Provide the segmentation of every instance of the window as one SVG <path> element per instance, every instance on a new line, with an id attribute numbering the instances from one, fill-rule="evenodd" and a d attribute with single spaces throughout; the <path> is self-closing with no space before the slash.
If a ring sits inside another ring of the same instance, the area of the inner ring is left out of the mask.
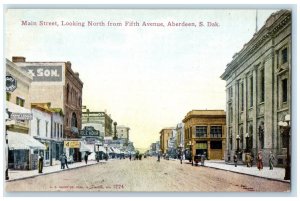
<path id="1" fill-rule="evenodd" d="M 24 107 L 25 100 L 19 97 L 17 97 L 16 100 L 16 104 L 22 107 Z"/>
<path id="2" fill-rule="evenodd" d="M 207 137 L 207 126 L 196 126 L 196 137 Z"/>
<path id="3" fill-rule="evenodd" d="M 261 82 L 260 86 L 261 90 L 261 102 L 264 102 L 265 88 L 264 84 L 265 85 L 264 73 L 264 69 L 262 69 L 261 72 Z"/>
<path id="4" fill-rule="evenodd" d="M 48 123 L 50 122 L 46 121 L 45 122 L 46 126 L 45 130 L 46 128 L 46 134 L 45 132 L 47 138 L 48 134 Z"/>
<path id="5" fill-rule="evenodd" d="M 287 102 L 287 79 L 283 79 L 282 82 L 282 102 Z"/>
<path id="6" fill-rule="evenodd" d="M 249 91 L 250 95 L 250 107 L 254 106 L 253 105 L 253 77 L 250 77 L 250 93 Z"/>
<path id="7" fill-rule="evenodd" d="M 282 64 L 285 64 L 288 60 L 288 54 L 287 47 L 285 48 L 281 51 L 281 56 Z"/>
<path id="8" fill-rule="evenodd" d="M 54 131 L 53 134 L 54 132 L 54 137 L 56 137 L 56 123 L 54 123 Z"/>
<path id="9" fill-rule="evenodd" d="M 213 149 L 222 149 L 222 141 L 211 141 L 210 144 L 210 148 Z"/>
<path id="10" fill-rule="evenodd" d="M 241 94 L 240 98 L 241 102 L 241 111 L 244 111 L 244 85 L 245 84 L 241 83 Z"/>
<path id="11" fill-rule="evenodd" d="M 11 97 L 11 93 L 7 92 L 6 93 L 6 101 L 10 101 Z"/>
<path id="12" fill-rule="evenodd" d="M 229 110 L 229 116 L 230 114 L 229 118 L 231 124 L 233 121 L 233 109 L 231 104 L 230 103 Z"/>
<path id="13" fill-rule="evenodd" d="M 231 99 L 233 94 L 232 91 L 232 87 L 229 87 L 228 91 L 229 99 Z"/>
<path id="14" fill-rule="evenodd" d="M 40 119 L 37 118 L 36 121 L 37 119 L 37 136 L 41 135 L 40 134 Z"/>
<path id="15" fill-rule="evenodd" d="M 213 138 L 221 138 L 222 136 L 222 126 L 211 126 L 210 129 L 210 137 Z"/>
<path id="16" fill-rule="evenodd" d="M 69 101 L 69 84 L 67 84 L 66 96 L 67 98 L 66 102 L 68 103 Z"/>

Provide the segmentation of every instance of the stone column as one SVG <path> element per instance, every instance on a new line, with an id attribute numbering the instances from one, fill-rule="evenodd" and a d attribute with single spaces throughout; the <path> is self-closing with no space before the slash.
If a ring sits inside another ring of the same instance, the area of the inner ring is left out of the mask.
<path id="1" fill-rule="evenodd" d="M 253 76 L 253 108 L 252 112 L 253 118 L 253 149 L 255 150 L 257 147 L 257 104 L 259 100 L 257 100 L 258 96 L 257 97 L 258 90 L 257 90 L 259 83 L 258 84 L 257 73 L 257 69 L 258 65 L 254 67 Z"/>
<path id="2" fill-rule="evenodd" d="M 245 150 L 246 146 L 246 138 L 245 138 L 247 131 L 247 119 L 248 107 L 247 103 L 248 103 L 247 99 L 248 95 L 247 91 L 248 92 L 247 88 L 248 86 L 247 77 L 247 73 L 243 79 L 244 87 L 243 92 L 244 90 L 243 97 L 244 104 L 243 119 L 242 118 L 243 125 L 243 146 L 242 146 Z"/>
<path id="3" fill-rule="evenodd" d="M 265 61 L 265 105 L 264 103 L 265 111 L 265 117 L 264 119 L 265 121 L 264 126 L 265 124 L 264 141 L 264 148 L 268 150 L 272 148 L 273 125 L 273 76 L 273 56 L 271 52 L 267 57 Z"/>
<path id="4" fill-rule="evenodd" d="M 237 148 L 237 144 L 236 137 L 238 134 L 238 130 L 239 108 L 239 90 L 239 81 L 236 80 L 233 89 L 233 121 L 232 125 L 233 141 L 233 149 L 236 150 Z"/>

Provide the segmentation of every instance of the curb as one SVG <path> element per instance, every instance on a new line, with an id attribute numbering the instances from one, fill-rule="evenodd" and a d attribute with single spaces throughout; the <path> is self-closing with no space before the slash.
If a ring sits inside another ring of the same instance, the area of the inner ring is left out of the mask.
<path id="1" fill-rule="evenodd" d="M 51 174 L 65 171 L 69 171 L 71 170 L 80 168 L 94 165 L 99 164 L 103 163 L 101 164 L 107 163 L 106 161 L 104 162 L 99 161 L 99 162 L 91 164 L 87 164 L 82 166 L 79 166 L 71 168 L 63 169 L 63 170 L 61 169 L 51 172 L 44 173 L 30 176 L 28 176 L 20 178 L 13 179 L 7 180 L 4 182 L 9 182 L 22 180 L 26 179 L 33 178 L 37 177 Z"/>
<path id="2" fill-rule="evenodd" d="M 227 171 L 230 172 L 244 175 L 251 176 L 259 178 L 261 178 L 269 180 L 276 181 L 284 183 L 290 183 L 290 180 L 284 180 L 272 178 L 258 176 L 256 175 L 246 173 L 238 172 L 232 170 L 228 170 L 216 167 L 207 166 L 203 166 L 201 167 L 211 168 L 219 170 Z"/>

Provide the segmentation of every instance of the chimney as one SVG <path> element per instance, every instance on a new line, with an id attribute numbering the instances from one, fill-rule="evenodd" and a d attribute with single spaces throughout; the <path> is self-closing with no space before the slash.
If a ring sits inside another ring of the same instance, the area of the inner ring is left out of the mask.
<path id="1" fill-rule="evenodd" d="M 67 60 L 66 65 L 68 68 L 71 68 L 71 63 L 72 62 L 68 61 Z"/>
<path id="2" fill-rule="evenodd" d="M 75 74 L 75 76 L 79 78 L 79 73 L 77 72 L 73 73 Z"/>
<path id="3" fill-rule="evenodd" d="M 26 58 L 25 57 L 17 56 L 13 56 L 12 58 L 12 62 L 16 63 L 19 62 L 26 62 Z"/>

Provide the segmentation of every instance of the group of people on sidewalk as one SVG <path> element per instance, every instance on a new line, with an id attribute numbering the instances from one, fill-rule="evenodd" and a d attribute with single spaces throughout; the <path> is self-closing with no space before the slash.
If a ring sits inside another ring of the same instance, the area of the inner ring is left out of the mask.
<path id="1" fill-rule="evenodd" d="M 263 169 L 263 158 L 262 151 L 259 151 L 256 158 L 257 162 L 257 167 L 259 170 Z M 253 162 L 254 158 L 253 154 L 246 154 L 245 156 L 245 160 L 247 167 L 251 167 L 253 166 Z M 273 170 L 275 157 L 274 156 L 272 152 L 273 151 L 270 151 L 269 158 L 269 166 L 270 170 Z M 237 167 L 238 159 L 237 153 L 235 153 L 234 157 L 234 161 L 235 167 Z"/>
<path id="2" fill-rule="evenodd" d="M 61 169 L 65 169 L 66 168 L 64 167 L 69 168 L 68 166 L 68 162 L 67 157 L 65 153 L 63 153 L 60 157 Z M 88 153 L 86 152 L 84 156 L 85 163 L 87 164 L 88 160 Z"/>

